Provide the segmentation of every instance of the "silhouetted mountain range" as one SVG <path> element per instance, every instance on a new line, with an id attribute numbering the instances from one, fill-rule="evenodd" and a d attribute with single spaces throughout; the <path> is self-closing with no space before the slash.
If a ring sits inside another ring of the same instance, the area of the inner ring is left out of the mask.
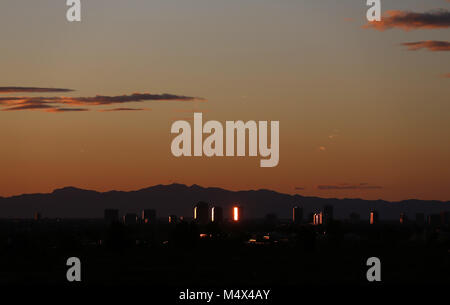
<path id="1" fill-rule="evenodd" d="M 309 213 L 321 210 L 324 205 L 333 205 L 335 217 L 341 219 L 348 218 L 349 214 L 353 212 L 359 213 L 362 219 L 368 219 L 369 210 L 375 209 L 379 212 L 381 219 L 398 219 L 400 213 L 405 212 L 409 218 L 414 218 L 415 213 L 424 212 L 426 215 L 443 211 L 450 211 L 450 202 L 414 200 L 408 200 L 397 202 L 391 202 L 380 200 L 375 201 L 358 199 L 330 199 L 284 194 L 269 190 L 231 191 L 219 188 L 206 188 L 196 185 L 188 186 L 180 184 L 171 184 L 169 185 L 158 185 L 134 191 L 116 191 L 100 192 L 69 187 L 54 190 L 52 193 L 42 194 L 27 194 L 5 198 L 0 198 L 0 218 L 31 218 L 34 212 L 40 212 L 44 217 L 55 218 L 102 218 L 104 208 L 118 208 L 121 214 L 132 212 L 138 213 L 145 208 L 156 209 L 158 217 L 165 217 L 171 214 L 181 216 L 192 217 L 192 206 L 199 201 L 205 201 L 224 208 L 224 216 L 228 217 L 227 211 L 231 210 L 231 206 L 237 203 L 244 208 L 244 217 L 253 218 L 261 218 L 270 213 L 276 213 L 279 218 L 290 218 L 293 206 L 298 205 L 304 207 L 304 214 L 307 218 Z"/>

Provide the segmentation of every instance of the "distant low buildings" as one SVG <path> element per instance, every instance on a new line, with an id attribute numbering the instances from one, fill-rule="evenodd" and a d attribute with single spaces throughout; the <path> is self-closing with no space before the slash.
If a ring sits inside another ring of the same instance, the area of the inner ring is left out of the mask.
<path id="1" fill-rule="evenodd" d="M 360 221 L 360 215 L 358 213 L 352 212 L 350 215 L 350 223 L 355 224 L 359 223 Z"/>
<path id="2" fill-rule="evenodd" d="M 138 218 L 137 214 L 135 213 L 127 213 L 123 218 L 124 223 L 127 225 L 132 225 L 137 224 Z"/>
<path id="3" fill-rule="evenodd" d="M 111 224 L 109 223 L 119 222 L 119 210 L 117 209 L 105 209 L 104 212 L 104 218 L 105 222 Z"/>
<path id="4" fill-rule="evenodd" d="M 142 212 L 142 222 L 145 223 L 153 223 L 155 220 L 156 222 L 156 210 L 152 209 L 144 209 Z"/>
<path id="5" fill-rule="evenodd" d="M 400 213 L 400 217 L 399 220 L 400 224 L 406 224 L 407 220 L 407 215 L 406 217 L 405 213 Z"/>
<path id="6" fill-rule="evenodd" d="M 424 225 L 425 223 L 425 214 L 423 213 L 416 213 L 416 216 L 415 223 L 419 225 Z"/>
<path id="7" fill-rule="evenodd" d="M 178 221 L 178 219 L 176 215 L 170 215 L 168 218 L 168 222 L 171 224 L 176 224 Z"/>
<path id="8" fill-rule="evenodd" d="M 35 212 L 33 216 L 33 218 L 36 222 L 37 221 L 41 220 L 41 214 L 39 212 Z"/>

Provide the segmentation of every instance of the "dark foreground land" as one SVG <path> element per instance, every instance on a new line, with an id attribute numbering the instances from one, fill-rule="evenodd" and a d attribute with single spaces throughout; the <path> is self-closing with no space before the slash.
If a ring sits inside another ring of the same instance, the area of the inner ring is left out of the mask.
<path id="1" fill-rule="evenodd" d="M 165 223 L 126 225 L 117 223 L 107 224 L 100 220 L 63 220 L 19 221 L 5 220 L 0 222 L 0 284 L 21 284 L 68 285 L 66 274 L 67 270 L 66 261 L 69 257 L 79 257 L 82 264 L 82 285 L 170 285 L 179 287 L 198 286 L 234 287 L 239 286 L 294 286 L 306 284 L 349 284 L 366 285 L 367 259 L 374 256 L 380 258 L 382 282 L 388 284 L 450 284 L 450 237 L 448 227 L 433 227 L 412 225 L 384 224 L 371 225 L 334 222 L 319 226 L 259 222 L 233 223 L 201 226 L 185 222 L 174 224 Z"/>

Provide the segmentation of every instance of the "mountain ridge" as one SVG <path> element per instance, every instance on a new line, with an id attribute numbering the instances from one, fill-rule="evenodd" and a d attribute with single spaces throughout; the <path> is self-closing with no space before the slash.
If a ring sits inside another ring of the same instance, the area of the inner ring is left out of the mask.
<path id="1" fill-rule="evenodd" d="M 107 208 L 118 208 L 121 213 L 134 212 L 138 213 L 145 208 L 152 208 L 157 210 L 158 217 L 164 217 L 173 214 L 191 217 L 193 205 L 199 201 L 207 201 L 214 205 L 222 206 L 226 211 L 230 210 L 232 205 L 239 204 L 244 208 L 244 215 L 249 218 L 261 218 L 270 213 L 275 213 L 281 218 L 290 218 L 293 205 L 298 205 L 304 207 L 304 217 L 308 217 L 310 213 L 321 210 L 324 205 L 333 205 L 335 212 L 336 218 L 347 218 L 351 212 L 360 213 L 362 219 L 367 219 L 370 210 L 376 209 L 382 219 L 398 219 L 398 215 L 402 212 L 413 219 L 418 212 L 429 214 L 450 211 L 450 201 L 408 199 L 400 201 L 370 200 L 355 198 L 346 198 L 342 199 L 305 196 L 298 194 L 292 195 L 266 189 L 232 191 L 217 187 L 204 187 L 194 184 L 190 186 L 178 183 L 171 184 L 161 184 L 130 191 L 121 191 L 113 190 L 102 192 L 69 186 L 58 188 L 49 193 L 22 194 L 9 197 L 0 197 L 0 218 L 31 218 L 34 212 L 38 211 L 45 217 L 88 218 L 103 218 L 103 210 Z M 225 217 L 229 216 L 225 212 Z"/>

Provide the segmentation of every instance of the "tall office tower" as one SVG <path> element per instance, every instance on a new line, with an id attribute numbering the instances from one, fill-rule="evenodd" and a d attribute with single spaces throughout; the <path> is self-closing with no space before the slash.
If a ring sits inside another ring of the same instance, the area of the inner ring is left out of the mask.
<path id="1" fill-rule="evenodd" d="M 211 222 L 218 223 L 222 223 L 223 221 L 223 210 L 221 207 L 215 206 L 211 208 Z"/>
<path id="2" fill-rule="evenodd" d="M 295 206 L 293 209 L 292 219 L 294 224 L 300 224 L 302 222 L 303 216 L 303 208 L 298 206 Z"/>
<path id="3" fill-rule="evenodd" d="M 320 213 L 314 213 L 313 216 L 313 224 L 315 225 L 319 225 L 323 224 L 323 212 L 318 212 Z"/>
<path id="4" fill-rule="evenodd" d="M 241 207 L 238 205 L 234 205 L 232 208 L 232 218 L 233 222 L 240 222 L 242 219 L 242 207 Z"/>
<path id="5" fill-rule="evenodd" d="M 205 202 L 198 202 L 194 207 L 194 220 L 199 224 L 207 224 L 209 221 L 209 204 Z"/>
<path id="6" fill-rule="evenodd" d="M 444 225 L 448 225 L 450 222 L 450 212 L 446 211 L 442 211 L 440 214 L 441 218 L 441 224 Z"/>
<path id="7" fill-rule="evenodd" d="M 373 210 L 370 212 L 370 216 L 369 223 L 372 224 L 377 224 L 379 220 L 379 216 L 377 211 Z"/>
<path id="8" fill-rule="evenodd" d="M 328 224 L 326 223 L 330 223 L 333 219 L 333 206 L 327 205 L 328 206 L 324 206 L 323 213 L 323 223 Z"/>
<path id="9" fill-rule="evenodd" d="M 105 222 L 110 224 L 111 223 L 119 222 L 119 210 L 117 209 L 105 209 L 104 212 L 104 220 Z"/>

